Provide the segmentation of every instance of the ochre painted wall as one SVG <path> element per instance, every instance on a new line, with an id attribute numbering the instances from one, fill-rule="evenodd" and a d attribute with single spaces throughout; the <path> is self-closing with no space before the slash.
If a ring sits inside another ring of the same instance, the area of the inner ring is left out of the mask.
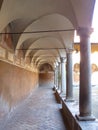
<path id="1" fill-rule="evenodd" d="M 91 43 L 91 52 L 93 53 L 94 52 L 98 52 L 98 43 Z M 74 43 L 74 49 L 77 49 L 75 50 L 80 51 L 80 43 Z"/>
<path id="2" fill-rule="evenodd" d="M 44 73 L 40 73 L 39 76 L 39 85 L 42 86 L 47 84 L 48 83 L 53 83 L 54 81 L 54 73 L 52 72 L 42 72 Z"/>
<path id="3" fill-rule="evenodd" d="M 6 107 L 13 108 L 18 103 L 26 97 L 32 92 L 34 88 L 38 86 L 38 73 L 28 71 L 24 69 L 13 65 L 2 61 L 0 61 L 0 106 L 3 105 L 8 106 Z"/>

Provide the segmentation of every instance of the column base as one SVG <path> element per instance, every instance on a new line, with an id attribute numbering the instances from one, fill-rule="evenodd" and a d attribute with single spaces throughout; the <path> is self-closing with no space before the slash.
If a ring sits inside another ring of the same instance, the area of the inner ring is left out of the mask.
<path id="1" fill-rule="evenodd" d="M 92 116 L 83 116 L 85 117 L 78 115 L 76 115 L 76 118 L 80 121 L 94 121 L 95 119 L 95 117 L 91 115 Z"/>
<path id="2" fill-rule="evenodd" d="M 56 91 L 60 94 L 62 92 L 59 90 Z"/>
<path id="3" fill-rule="evenodd" d="M 56 85 L 54 85 L 52 89 L 55 91 L 56 89 Z"/>
<path id="4" fill-rule="evenodd" d="M 61 91 L 60 96 L 64 101 L 66 98 L 66 94 L 62 92 Z"/>
<path id="5" fill-rule="evenodd" d="M 66 102 L 74 102 L 75 100 L 71 98 L 63 100 Z"/>
<path id="6" fill-rule="evenodd" d="M 57 91 L 59 89 L 56 87 L 54 87 L 54 90 Z"/>
<path id="7" fill-rule="evenodd" d="M 63 96 L 67 95 L 63 92 L 60 92 L 61 97 L 62 96 Z"/>

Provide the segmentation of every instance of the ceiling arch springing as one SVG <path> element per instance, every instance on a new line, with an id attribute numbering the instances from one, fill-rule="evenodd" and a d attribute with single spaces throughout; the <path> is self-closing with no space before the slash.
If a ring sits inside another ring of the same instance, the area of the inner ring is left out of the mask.
<path id="1" fill-rule="evenodd" d="M 52 57 L 52 59 L 49 55 L 49 57 L 47 56 L 45 57 L 41 56 L 35 61 L 35 65 L 37 65 L 40 61 L 46 59 L 44 60 L 48 60 L 47 61 L 51 59 L 53 62 L 57 62 L 56 61 L 55 57 Z"/>
<path id="2" fill-rule="evenodd" d="M 48 58 L 44 59 L 43 59 L 39 61 L 36 65 L 37 67 L 41 62 L 45 62 L 43 61 L 48 62 L 53 64 L 55 61 L 55 60 Z"/>
<path id="3" fill-rule="evenodd" d="M 60 57 L 60 55 L 57 50 L 53 50 L 47 51 L 49 50 L 43 51 L 41 50 L 36 53 L 35 54 L 32 59 L 31 61 L 34 63 L 36 63 L 36 60 L 40 59 L 41 62 L 42 59 L 46 59 L 45 56 L 46 55 L 47 56 L 48 55 L 49 56 L 50 54 L 54 57 L 49 57 L 48 58 L 57 60 L 57 58 L 58 57 Z M 39 57 L 42 56 L 43 56 L 44 54 L 44 57 Z M 56 57 L 56 56 L 57 56 L 57 57 Z"/>
<path id="4" fill-rule="evenodd" d="M 4 22 L 5 23 L 0 22 L 0 25 L 2 25 L 0 29 L 3 30 L 4 26 L 5 26 L 12 21 L 19 18 L 28 18 L 28 19 L 32 18 L 32 21 L 39 18 L 39 17 L 50 14 L 54 13 L 58 13 L 65 16 L 66 17 L 75 25 L 77 24 L 76 19 L 74 19 L 74 13 L 72 9 L 71 7 L 70 9 L 70 2 L 68 0 L 64 1 L 66 0 L 62 0 L 58 1 L 60 0 L 53 1 L 47 0 L 48 1 L 44 0 L 35 0 L 37 1 L 31 0 L 21 0 L 21 1 L 19 0 L 15 1 L 17 0 L 12 0 L 6 1 L 8 0 L 2 0 L 5 2 L 3 2 L 1 11 L 0 16 Z"/>
<path id="5" fill-rule="evenodd" d="M 16 56 L 21 52 L 23 52 L 24 58 L 25 61 L 28 56 L 31 62 L 35 62 L 38 66 L 44 62 L 48 62 L 54 65 L 56 61 L 58 62 L 60 57 L 67 57 L 66 56 L 66 50 L 71 49 L 73 49 L 74 35 L 74 29 L 76 30 L 80 27 L 89 28 L 91 27 L 93 11 L 94 9 L 95 0 L 86 0 L 85 2 L 82 0 L 31 0 L 1 0 L 0 7 L 0 32 L 4 31 L 5 28 L 10 24 L 11 29 L 12 42 L 13 45 L 15 50 L 15 54 Z M 51 52 L 53 56 L 48 61 L 48 54 Z M 70 30 L 68 31 L 59 31 L 51 32 L 51 30 Z M 17 32 L 21 33 L 19 34 L 12 34 L 13 33 Z M 41 31 L 38 33 L 34 33 L 34 31 Z M 43 55 L 47 54 L 47 57 L 44 57 Z M 54 57 L 56 56 L 54 55 L 59 56 L 59 57 Z M 46 32 L 41 32 L 43 31 L 48 31 Z M 30 33 L 25 33 L 25 32 L 29 32 Z"/>
<path id="6" fill-rule="evenodd" d="M 46 63 L 50 64 L 54 69 L 54 65 L 53 62 L 49 61 L 48 62 L 46 61 L 41 61 L 37 66 L 38 70 L 40 67 L 40 66 Z"/>
<path id="7" fill-rule="evenodd" d="M 40 65 L 39 70 L 42 74 L 42 72 L 46 72 L 46 73 L 50 71 L 50 72 L 54 70 L 53 69 L 52 65 L 48 63 L 43 63 L 45 64 Z"/>
<path id="8" fill-rule="evenodd" d="M 52 15 L 48 15 L 41 18 L 35 21 L 26 28 L 25 28 L 24 32 L 40 31 L 44 31 L 47 30 L 45 31 L 52 30 L 59 30 L 63 29 L 61 30 L 68 29 L 72 29 L 74 28 L 71 22 L 65 17 L 61 15 L 57 14 L 50 14 Z M 25 41 L 25 37 L 27 39 L 24 34 L 21 34 L 21 35 L 17 44 L 16 48 L 19 48 L 20 44 L 24 41 Z M 32 38 L 36 35 L 35 34 L 30 35 L 29 34 L 26 35 L 29 35 L 28 38 L 29 37 L 31 36 Z M 36 34 L 39 35 L 40 34 L 40 35 L 40 37 L 44 36 L 44 34 L 41 34 L 39 32 L 39 34 Z M 48 32 L 47 35 L 50 35 Z"/>
<path id="9" fill-rule="evenodd" d="M 62 49 L 62 51 L 66 51 L 63 49 L 64 47 L 63 43 L 59 41 L 60 40 L 54 37 L 44 37 L 42 38 L 41 38 L 32 43 L 31 45 L 26 52 L 25 56 L 28 56 L 29 55 L 31 51 L 35 50 L 39 51 L 37 50 L 53 50 L 58 49 L 59 53 L 61 53 L 61 50 L 59 50 L 59 48 Z"/>

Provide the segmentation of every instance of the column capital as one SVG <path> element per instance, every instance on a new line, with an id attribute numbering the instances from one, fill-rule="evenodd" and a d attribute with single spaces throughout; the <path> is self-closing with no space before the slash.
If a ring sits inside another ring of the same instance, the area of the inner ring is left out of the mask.
<path id="1" fill-rule="evenodd" d="M 55 65 L 56 68 L 58 66 L 58 62 L 56 62 Z"/>
<path id="2" fill-rule="evenodd" d="M 61 57 L 60 60 L 61 58 L 61 63 L 65 63 L 66 61 L 66 57 Z"/>
<path id="3" fill-rule="evenodd" d="M 67 50 L 66 48 L 66 53 L 73 53 L 73 49 L 68 48 Z"/>
<path id="4" fill-rule="evenodd" d="M 59 61 L 58 64 L 59 66 L 61 63 L 61 61 Z"/>
<path id="5" fill-rule="evenodd" d="M 89 37 L 93 31 L 93 28 L 80 27 L 77 29 L 77 33 L 80 37 L 81 36 Z"/>

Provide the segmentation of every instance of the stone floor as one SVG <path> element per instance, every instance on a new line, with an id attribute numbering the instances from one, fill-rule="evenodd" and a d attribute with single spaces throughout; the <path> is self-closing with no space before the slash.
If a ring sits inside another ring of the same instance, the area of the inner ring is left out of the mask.
<path id="1" fill-rule="evenodd" d="M 6 119 L 5 117 L 1 120 L 0 121 L 0 130 L 66 130 L 65 125 L 62 118 L 60 110 L 60 105 L 56 102 L 53 91 L 52 92 L 52 87 L 42 86 L 44 87 L 40 87 L 33 92 L 32 96 L 27 99 L 29 100 L 27 100 L 19 106 L 12 112 L 11 112 Z"/>

